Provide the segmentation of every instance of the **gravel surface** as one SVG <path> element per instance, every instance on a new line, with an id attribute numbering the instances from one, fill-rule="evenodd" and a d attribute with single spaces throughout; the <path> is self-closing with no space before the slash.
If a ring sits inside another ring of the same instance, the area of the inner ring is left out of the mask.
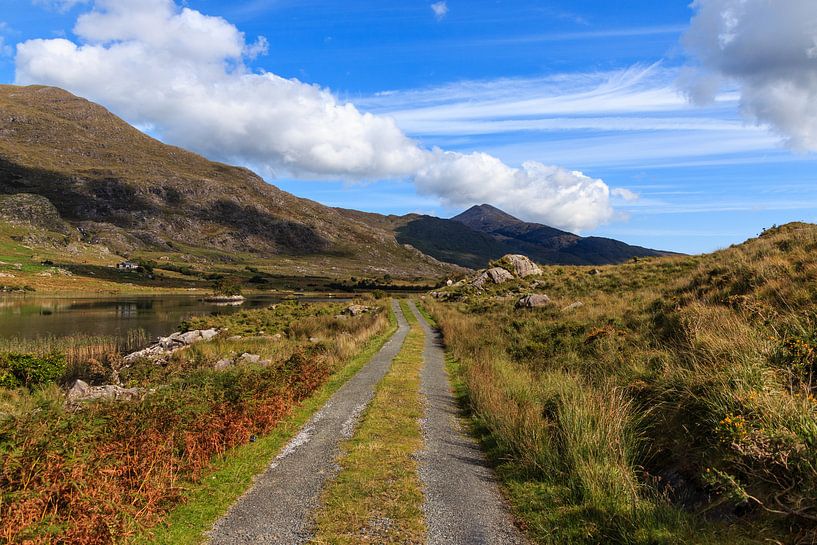
<path id="1" fill-rule="evenodd" d="M 426 416 L 423 423 L 424 449 L 420 456 L 420 475 L 425 491 L 424 511 L 428 528 L 428 545 L 520 545 L 528 543 L 514 524 L 498 488 L 495 477 L 476 441 L 463 430 L 458 418 L 459 409 L 450 388 L 444 361 L 444 351 L 440 334 L 431 328 L 414 304 L 409 302 L 412 310 L 426 333 L 421 391 L 426 400 Z"/>
<path id="2" fill-rule="evenodd" d="M 325 481 L 336 474 L 340 440 L 352 434 L 362 410 L 369 404 L 376 386 L 386 373 L 402 345 L 409 328 L 398 303 L 393 301 L 392 306 L 398 320 L 398 330 L 366 366 L 344 384 L 301 430 L 298 434 L 281 452 L 262 475 L 258 477 L 251 489 L 238 500 L 223 518 L 218 521 L 210 533 L 211 545 L 260 544 L 268 545 L 277 544 L 295 545 L 307 542 L 313 535 L 312 512 L 318 507 L 319 497 Z"/>

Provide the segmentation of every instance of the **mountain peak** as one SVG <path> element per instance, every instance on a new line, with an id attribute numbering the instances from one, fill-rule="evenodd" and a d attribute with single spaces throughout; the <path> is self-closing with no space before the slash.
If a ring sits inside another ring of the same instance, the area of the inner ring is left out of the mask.
<path id="1" fill-rule="evenodd" d="M 454 221 L 464 224 L 473 229 L 484 232 L 489 232 L 505 226 L 525 223 L 517 218 L 489 204 L 482 204 L 480 205 L 475 205 L 458 215 L 451 218 Z"/>

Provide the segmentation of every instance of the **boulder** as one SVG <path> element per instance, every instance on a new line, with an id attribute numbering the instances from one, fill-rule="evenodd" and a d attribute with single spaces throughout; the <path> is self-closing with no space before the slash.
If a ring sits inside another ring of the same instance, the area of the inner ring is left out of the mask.
<path id="1" fill-rule="evenodd" d="M 482 272 L 471 284 L 479 288 L 489 281 L 495 284 L 500 284 L 513 279 L 513 275 L 506 270 L 500 267 L 495 267 Z"/>
<path id="2" fill-rule="evenodd" d="M 180 349 L 198 342 L 208 341 L 214 338 L 218 333 L 217 329 L 212 328 L 205 330 L 193 330 L 186 332 L 176 332 L 167 337 L 161 337 L 152 345 L 142 350 L 126 355 L 123 359 L 125 363 L 131 363 L 139 359 L 148 359 L 158 361 Z"/>
<path id="3" fill-rule="evenodd" d="M 67 397 L 69 402 L 74 403 L 103 399 L 112 400 L 135 400 L 140 398 L 145 391 L 140 388 L 124 388 L 120 386 L 111 384 L 100 386 L 90 386 L 82 380 L 77 380 L 68 392 Z"/>
<path id="4" fill-rule="evenodd" d="M 534 294 L 532 295 L 527 295 L 520 298 L 515 305 L 516 308 L 537 308 L 549 306 L 551 303 L 551 299 L 547 295 L 541 294 Z"/>
<path id="5" fill-rule="evenodd" d="M 249 363 L 253 364 L 258 363 L 262 360 L 260 355 L 247 353 L 245 352 L 238 357 L 237 361 L 240 363 Z"/>
<path id="6" fill-rule="evenodd" d="M 353 316 L 357 316 L 364 313 L 370 312 L 371 308 L 367 306 L 356 304 L 352 304 L 347 307 L 343 312 L 343 314 Z"/>
<path id="7" fill-rule="evenodd" d="M 228 368 L 232 366 L 234 362 L 230 359 L 222 359 L 215 363 L 214 368 L 216 370 L 223 370 Z"/>
<path id="8" fill-rule="evenodd" d="M 569 312 L 580 308 L 584 306 L 584 303 L 580 301 L 577 301 L 573 303 L 563 308 L 562 308 L 561 312 Z"/>
<path id="9" fill-rule="evenodd" d="M 72 400 L 77 399 L 84 397 L 91 391 L 91 387 L 85 382 L 81 380 L 76 380 L 73 386 L 69 389 L 68 394 L 68 398 Z"/>
<path id="10" fill-rule="evenodd" d="M 508 262 L 511 266 L 515 275 L 519 277 L 525 277 L 533 275 L 542 275 L 542 269 L 526 256 L 518 254 L 508 254 L 503 257 L 502 261 Z"/>
<path id="11" fill-rule="evenodd" d="M 593 275 L 593 276 L 601 274 L 601 271 L 598 269 L 591 269 L 588 273 L 589 275 Z"/>

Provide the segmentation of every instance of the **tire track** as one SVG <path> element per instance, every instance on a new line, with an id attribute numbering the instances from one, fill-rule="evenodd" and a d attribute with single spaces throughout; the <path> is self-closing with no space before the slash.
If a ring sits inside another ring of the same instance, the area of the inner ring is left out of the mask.
<path id="1" fill-rule="evenodd" d="M 371 400 L 375 388 L 391 366 L 391 362 L 399 351 L 408 332 L 409 326 L 398 303 L 393 300 L 392 307 L 398 322 L 398 330 L 365 367 L 343 385 L 287 445 L 254 484 L 215 525 L 209 536 L 210 545 L 278 544 L 293 545 L 305 543 L 313 536 L 312 512 L 317 508 L 320 494 L 326 480 L 333 477 L 338 470 L 336 462 L 340 441 L 351 434 L 362 411 Z"/>
<path id="2" fill-rule="evenodd" d="M 410 301 L 410 307 L 426 334 L 424 355 L 425 365 L 422 376 L 421 392 L 427 401 L 426 416 L 423 422 L 424 449 L 420 456 L 420 475 L 425 491 L 424 509 L 428 531 L 427 545 L 524 545 L 528 542 L 514 525 L 504 500 L 499 491 L 496 479 L 476 441 L 463 430 L 458 420 L 459 409 L 450 387 L 445 365 L 445 356 L 441 337 L 418 311 L 414 302 Z"/>

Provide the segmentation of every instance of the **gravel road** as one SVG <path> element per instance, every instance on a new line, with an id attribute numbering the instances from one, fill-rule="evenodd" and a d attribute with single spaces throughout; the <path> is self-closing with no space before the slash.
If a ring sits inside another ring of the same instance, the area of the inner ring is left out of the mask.
<path id="1" fill-rule="evenodd" d="M 409 328 L 397 301 L 393 301 L 392 306 L 398 320 L 398 330 L 369 363 L 339 389 L 300 431 L 298 435 L 287 445 L 254 484 L 215 525 L 210 534 L 210 545 L 259 544 L 269 545 L 278 544 L 295 545 L 307 542 L 313 534 L 311 514 L 317 507 L 324 482 L 336 474 L 340 440 L 351 436 L 361 413 L 371 400 L 375 387 L 384 376 L 402 345 Z"/>
<path id="2" fill-rule="evenodd" d="M 439 333 L 432 329 L 411 301 L 410 306 L 426 334 L 424 354 L 425 364 L 422 376 L 421 392 L 426 399 L 426 416 L 423 423 L 424 449 L 420 457 L 420 475 L 425 491 L 424 511 L 428 528 L 428 545 L 522 545 L 528 543 L 514 525 L 500 492 L 494 475 L 478 445 L 462 428 L 457 417 L 459 410 L 450 388 L 444 361 L 444 351 Z"/>

